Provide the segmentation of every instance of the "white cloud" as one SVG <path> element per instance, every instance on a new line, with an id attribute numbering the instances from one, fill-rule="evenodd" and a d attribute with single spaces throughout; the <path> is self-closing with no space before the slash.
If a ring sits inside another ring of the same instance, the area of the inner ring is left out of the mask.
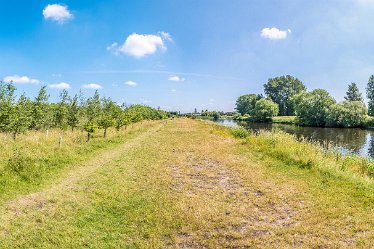
<path id="1" fill-rule="evenodd" d="M 176 75 L 172 75 L 167 79 L 170 81 L 182 82 L 185 81 L 185 80 L 186 79 Z"/>
<path id="2" fill-rule="evenodd" d="M 140 34 L 134 33 L 128 36 L 125 41 L 121 46 L 116 42 L 113 43 L 105 49 L 112 52 L 115 54 L 123 53 L 136 58 L 142 58 L 142 57 L 156 53 L 159 50 L 166 50 L 165 41 L 172 41 L 171 35 L 166 32 L 161 32 L 157 35 L 149 34 Z"/>
<path id="3" fill-rule="evenodd" d="M 172 89 L 171 92 L 173 92 L 173 93 L 178 91 L 176 89 Z"/>
<path id="4" fill-rule="evenodd" d="M 209 98 L 209 102 L 214 102 L 215 100 L 211 98 L 210 100 Z"/>
<path id="5" fill-rule="evenodd" d="M 126 81 L 125 84 L 129 86 L 135 86 L 138 84 L 136 82 L 132 81 Z"/>
<path id="6" fill-rule="evenodd" d="M 49 88 L 62 90 L 65 89 L 69 89 L 71 88 L 70 84 L 63 82 L 59 83 L 51 84 L 48 85 Z"/>
<path id="7" fill-rule="evenodd" d="M 266 28 L 262 29 L 261 33 L 261 37 L 273 40 L 283 39 L 287 38 L 287 35 L 292 32 L 291 31 L 290 29 L 286 30 L 279 30 L 278 28 L 272 27 L 274 28 Z"/>
<path id="8" fill-rule="evenodd" d="M 95 83 L 92 83 L 88 84 L 82 85 L 82 88 L 87 89 L 93 89 L 97 90 L 103 88 L 101 85 Z"/>
<path id="9" fill-rule="evenodd" d="M 26 76 L 22 76 L 15 75 L 11 76 L 8 76 L 4 77 L 3 81 L 6 82 L 12 82 L 18 84 L 36 84 L 40 83 L 40 81 L 36 79 L 32 79 Z"/>
<path id="10" fill-rule="evenodd" d="M 49 19 L 50 19 L 59 23 L 60 24 L 62 24 L 68 20 L 73 18 L 73 16 L 68 9 L 68 7 L 66 6 L 61 5 L 57 4 L 48 4 L 43 10 L 43 15 L 46 20 Z"/>

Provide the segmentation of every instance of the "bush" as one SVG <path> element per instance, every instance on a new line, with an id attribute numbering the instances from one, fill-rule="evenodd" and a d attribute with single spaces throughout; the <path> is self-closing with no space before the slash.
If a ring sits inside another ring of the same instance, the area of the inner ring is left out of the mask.
<path id="1" fill-rule="evenodd" d="M 367 114 L 367 110 L 365 104 L 360 101 L 345 101 L 338 104 L 333 105 L 327 117 L 326 125 L 330 126 L 351 127 L 360 127 L 364 125 Z"/>
<path id="2" fill-rule="evenodd" d="M 248 137 L 250 133 L 249 132 L 249 131 L 241 127 L 239 128 L 233 128 L 231 131 L 231 132 L 235 139 L 236 138 L 244 139 Z"/>
<path id="3" fill-rule="evenodd" d="M 271 120 L 272 117 L 277 115 L 279 111 L 279 109 L 278 105 L 271 100 L 269 99 L 260 99 L 260 100 L 256 102 L 255 107 L 253 111 L 253 118 L 257 121 L 267 121 Z"/>

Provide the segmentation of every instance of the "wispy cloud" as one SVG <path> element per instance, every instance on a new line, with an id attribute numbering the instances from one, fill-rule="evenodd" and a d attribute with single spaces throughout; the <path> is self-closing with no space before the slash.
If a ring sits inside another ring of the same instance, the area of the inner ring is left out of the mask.
<path id="1" fill-rule="evenodd" d="M 133 81 L 126 81 L 125 84 L 129 86 L 137 86 L 137 83 Z"/>
<path id="2" fill-rule="evenodd" d="M 177 75 L 172 75 L 167 79 L 170 81 L 181 82 L 185 81 L 185 78 L 183 78 Z"/>
<path id="3" fill-rule="evenodd" d="M 40 82 L 39 80 L 30 78 L 27 76 L 11 75 L 13 76 L 8 76 L 4 77 L 3 81 L 6 82 L 12 82 L 16 84 L 39 84 Z"/>
<path id="4" fill-rule="evenodd" d="M 141 98 L 140 101 L 144 104 L 149 104 L 153 102 L 150 100 Z"/>
<path id="5" fill-rule="evenodd" d="M 70 12 L 67 6 L 62 5 L 58 4 L 48 4 L 43 10 L 43 15 L 46 20 L 50 19 L 57 22 L 57 23 L 62 24 L 67 21 L 73 18 L 73 16 Z"/>
<path id="6" fill-rule="evenodd" d="M 144 73 L 151 74 L 160 74 L 179 75 L 201 77 L 219 79 L 224 79 L 229 80 L 246 82 L 247 81 L 236 77 L 228 76 L 223 76 L 208 74 L 197 73 L 183 72 L 161 71 L 163 70 L 96 70 L 94 71 L 81 71 L 81 73 L 86 74 L 146 74 Z"/>

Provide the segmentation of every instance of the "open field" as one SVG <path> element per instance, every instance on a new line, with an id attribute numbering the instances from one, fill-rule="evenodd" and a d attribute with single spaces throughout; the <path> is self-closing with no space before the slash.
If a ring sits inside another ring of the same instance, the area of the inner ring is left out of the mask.
<path id="1" fill-rule="evenodd" d="M 46 170 L 37 182 L 3 175 L 3 179 L 18 179 L 19 184 L 3 181 L 2 188 L 7 194 L 0 195 L 0 248 L 190 248 L 309 247 L 356 247 L 369 248 L 374 246 L 374 187 L 369 163 L 358 165 L 356 159 L 335 158 L 333 154 L 319 152 L 318 148 L 310 147 L 305 143 L 298 143 L 291 138 L 285 139 L 284 134 L 272 135 L 268 133 L 252 135 L 245 139 L 234 139 L 229 129 L 203 121 L 187 119 L 178 119 L 167 122 L 163 121 L 144 122 L 129 130 L 113 136 L 109 145 L 102 140 L 95 142 L 74 147 L 71 141 L 70 151 L 61 152 L 71 156 L 71 160 L 56 161 L 58 170 Z M 55 158 L 60 153 L 57 149 L 48 153 L 48 158 Z M 88 150 L 81 154 L 70 152 Z M 8 183 L 12 189 L 7 191 Z"/>

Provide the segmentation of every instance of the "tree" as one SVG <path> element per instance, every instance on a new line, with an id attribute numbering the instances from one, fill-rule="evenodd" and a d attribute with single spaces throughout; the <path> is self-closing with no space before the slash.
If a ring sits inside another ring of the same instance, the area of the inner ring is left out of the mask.
<path id="1" fill-rule="evenodd" d="M 15 100 L 15 94 L 14 94 L 16 89 L 12 83 L 5 83 L 1 81 L 0 82 L 0 130 L 3 131 L 7 131 L 8 129 L 9 124 L 10 120 L 10 116 L 12 115 L 13 107 Z"/>
<path id="2" fill-rule="evenodd" d="M 238 98 L 236 102 L 236 110 L 242 115 L 247 114 L 251 114 L 255 106 L 256 102 L 260 99 L 259 95 L 253 94 L 246 94 L 248 95 L 243 95 Z"/>
<path id="3" fill-rule="evenodd" d="M 295 105 L 296 114 L 298 117 L 299 123 L 303 125 L 314 126 L 325 126 L 327 119 L 329 113 L 331 108 L 336 102 L 329 94 L 326 90 L 321 89 L 317 89 L 307 93 L 305 92 L 301 93 L 293 97 L 292 101 Z"/>
<path id="4" fill-rule="evenodd" d="M 366 90 L 366 93 L 368 101 L 368 112 L 369 116 L 374 116 L 374 75 L 371 75 L 368 82 Z"/>
<path id="5" fill-rule="evenodd" d="M 54 121 L 55 127 L 59 128 L 59 129 L 63 130 L 67 128 L 68 109 L 69 97 L 67 90 L 63 90 L 60 94 L 60 100 L 54 107 Z"/>
<path id="6" fill-rule="evenodd" d="M 78 95 L 75 95 L 74 97 L 70 99 L 70 102 L 68 108 L 68 117 L 67 122 L 69 126 L 70 126 L 72 131 L 78 126 L 79 122 L 79 99 Z"/>
<path id="7" fill-rule="evenodd" d="M 358 101 L 363 102 L 363 98 L 361 93 L 360 93 L 358 88 L 356 84 L 357 83 L 352 82 L 352 83 L 348 85 L 348 91 L 346 92 L 346 96 L 344 97 L 346 101 Z"/>
<path id="8" fill-rule="evenodd" d="M 115 122 L 115 121 L 114 117 L 116 109 L 115 110 L 116 104 L 109 98 L 103 98 L 102 101 L 102 111 L 98 121 L 99 127 L 104 129 L 104 138 L 106 138 L 107 130 L 108 128 L 113 126 Z"/>
<path id="9" fill-rule="evenodd" d="M 271 119 L 272 117 L 277 115 L 279 111 L 279 108 L 277 104 L 275 103 L 270 99 L 260 99 L 260 100 L 256 102 L 255 107 L 253 111 L 253 116 L 255 120 L 260 121 L 267 121 Z"/>
<path id="10" fill-rule="evenodd" d="M 22 95 L 21 95 L 18 101 L 12 106 L 11 111 L 9 117 L 9 122 L 6 130 L 12 134 L 15 141 L 17 135 L 26 132 L 30 126 L 32 121 L 31 112 L 32 114 L 32 102 L 24 94 Z"/>
<path id="11" fill-rule="evenodd" d="M 292 76 L 288 75 L 286 76 L 282 76 L 268 79 L 270 80 L 264 85 L 264 91 L 267 97 L 271 98 L 274 102 L 278 104 L 279 108 L 279 115 L 284 116 L 290 116 L 295 114 L 293 103 L 289 100 L 293 96 L 302 92 L 306 91 L 306 88 L 302 82 L 298 79 Z"/>
<path id="12" fill-rule="evenodd" d="M 129 125 L 131 122 L 131 116 L 125 113 L 124 110 L 126 106 L 124 105 L 126 104 L 122 104 L 121 106 L 116 105 L 114 112 L 114 124 L 117 131 L 119 131 L 121 127 Z"/>
<path id="13" fill-rule="evenodd" d="M 87 141 L 91 141 L 90 140 L 92 133 L 94 133 L 97 128 L 97 121 L 100 115 L 102 110 L 100 96 L 97 90 L 96 89 L 94 96 L 90 98 L 87 99 L 86 106 L 86 115 L 87 119 L 84 128 L 87 133 Z"/>
<path id="14" fill-rule="evenodd" d="M 48 101 L 49 96 L 46 91 L 46 86 L 42 86 L 38 93 L 38 94 L 33 103 L 32 108 L 32 119 L 31 126 L 30 128 L 38 130 L 43 129 L 48 129 L 51 125 L 52 119 L 50 109 L 50 105 Z"/>
<path id="15" fill-rule="evenodd" d="M 359 127 L 363 125 L 367 114 L 367 110 L 365 104 L 361 101 L 345 101 L 341 103 L 332 106 L 329 113 L 327 117 L 326 125 L 329 126 L 352 127 Z"/>

